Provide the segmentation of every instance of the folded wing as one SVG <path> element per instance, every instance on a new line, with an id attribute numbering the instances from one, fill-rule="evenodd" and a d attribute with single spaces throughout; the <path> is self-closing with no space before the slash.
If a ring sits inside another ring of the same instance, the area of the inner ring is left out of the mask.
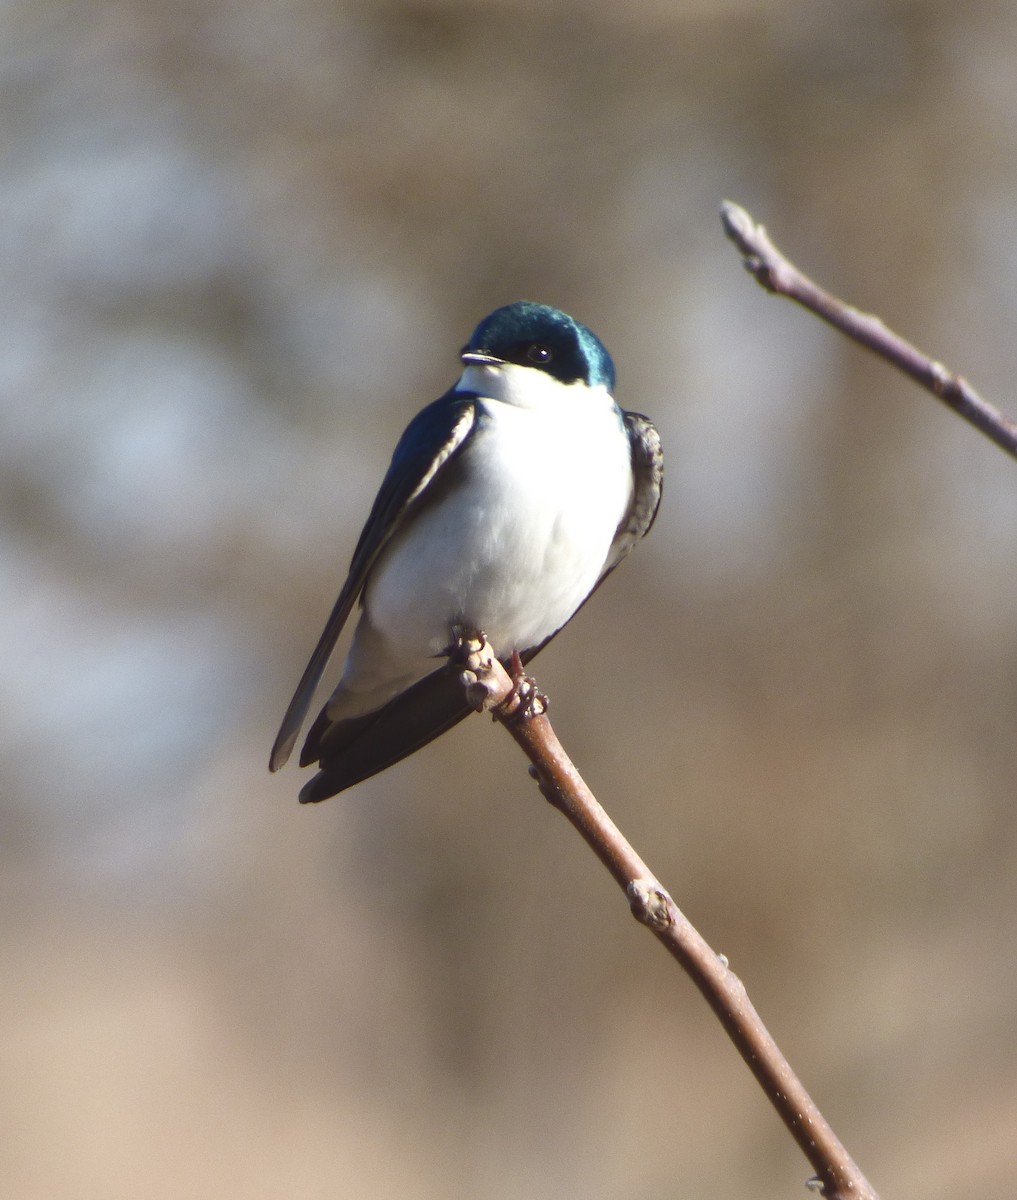
<path id="1" fill-rule="evenodd" d="M 465 445 L 475 424 L 476 412 L 473 395 L 451 391 L 421 411 L 407 427 L 399 441 L 353 555 L 348 576 L 285 713 L 270 756 L 270 770 L 278 770 L 290 757 L 319 681 L 354 606 L 362 592 L 371 567 L 390 538 L 400 529 L 426 500 L 429 490 Z"/>

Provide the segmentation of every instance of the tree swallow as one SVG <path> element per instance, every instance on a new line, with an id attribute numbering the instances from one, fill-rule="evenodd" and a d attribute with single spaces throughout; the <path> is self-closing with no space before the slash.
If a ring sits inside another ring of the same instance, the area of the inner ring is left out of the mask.
<path id="1" fill-rule="evenodd" d="M 449 656 L 459 638 L 482 632 L 504 663 L 517 651 L 526 663 L 563 627 L 652 524 L 661 498 L 663 462 L 659 434 L 646 417 L 621 410 L 613 398 L 614 368 L 607 350 L 590 330 L 556 308 L 523 300 L 498 309 L 479 323 L 460 355 L 464 368 L 455 386 L 413 418 L 398 443 L 353 555 L 346 581 L 283 719 L 269 762 L 273 772 L 286 763 L 341 631 L 359 600 L 360 613 L 341 680 L 308 732 L 299 763 L 320 768 L 299 794 L 302 803 L 323 801 L 401 760 L 456 724 L 470 711 L 457 677 L 435 661 Z"/>

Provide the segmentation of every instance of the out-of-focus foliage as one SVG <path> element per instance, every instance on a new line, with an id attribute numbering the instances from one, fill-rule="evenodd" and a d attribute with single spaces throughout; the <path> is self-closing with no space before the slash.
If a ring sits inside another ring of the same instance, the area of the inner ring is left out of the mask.
<path id="1" fill-rule="evenodd" d="M 997 2 L 537 3 L 12 0 L 0 9 L 0 594 L 3 957 L 0 1191 L 14 1200 L 373 1197 L 496 1200 L 789 1196 L 808 1170 L 693 990 L 630 919 L 607 877 L 537 794 L 508 739 L 480 719 L 338 801 L 299 811 L 299 772 L 264 770 L 276 722 L 327 611 L 398 430 L 456 374 L 455 350 L 484 311 L 524 295 L 560 305 L 595 327 L 616 356 L 622 404 L 652 414 L 665 436 L 670 474 L 655 532 L 537 666 L 560 732 L 595 789 L 713 944 L 728 955 L 824 1110 L 883 1194 L 937 1200 L 1011 1197 L 1017 1104 L 1017 568 L 1017 469 L 997 449 L 890 370 L 750 282 L 719 232 L 719 199 L 744 202 L 808 271 L 887 319 L 1012 410 L 1017 297 L 1017 15 Z"/>

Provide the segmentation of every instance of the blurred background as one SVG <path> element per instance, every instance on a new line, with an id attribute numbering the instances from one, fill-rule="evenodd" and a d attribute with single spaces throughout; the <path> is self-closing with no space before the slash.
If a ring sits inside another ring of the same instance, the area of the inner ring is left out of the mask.
<path id="1" fill-rule="evenodd" d="M 725 953 L 826 1115 L 882 1195 L 937 1200 L 1012 1197 L 1017 1100 L 1017 569 L 1017 464 L 911 383 L 746 277 L 717 220 L 722 197 L 745 203 L 806 271 L 887 320 L 1013 413 L 1017 295 L 1017 10 L 1004 1 L 531 1 L 9 0 L 0 7 L 0 697 L 2 972 L 0 976 L 0 1193 L 15 1200 L 430 1198 L 597 1200 L 800 1196 L 808 1168 L 696 992 L 631 916 L 606 873 L 538 794 L 509 738 L 480 718 L 343 798 L 301 810 L 296 768 L 269 777 L 266 759 L 281 713 L 330 606 L 398 432 L 457 375 L 456 351 L 482 314 L 520 296 L 556 303 L 596 329 L 614 354 L 622 404 L 653 416 L 668 450 L 667 492 L 655 531 L 536 666 L 559 733 L 602 800 L 714 947 Z"/>

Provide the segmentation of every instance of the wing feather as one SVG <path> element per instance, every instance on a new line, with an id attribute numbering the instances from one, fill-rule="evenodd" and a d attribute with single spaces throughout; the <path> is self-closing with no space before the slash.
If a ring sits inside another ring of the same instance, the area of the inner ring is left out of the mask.
<path id="1" fill-rule="evenodd" d="M 346 581 L 303 673 L 284 716 L 270 756 L 270 771 L 278 770 L 289 759 L 318 684 L 332 654 L 340 634 L 365 585 L 371 567 L 390 538 L 418 509 L 430 488 L 464 446 L 475 424 L 477 412 L 473 395 L 451 391 L 418 413 L 401 436 L 354 552 Z"/>
<path id="2" fill-rule="evenodd" d="M 623 412 L 623 419 L 629 440 L 633 474 L 634 489 L 633 500 L 629 511 L 616 532 L 602 578 L 611 571 L 650 530 L 658 512 L 663 490 L 663 452 L 660 436 L 654 425 L 646 417 L 634 412 Z"/>

